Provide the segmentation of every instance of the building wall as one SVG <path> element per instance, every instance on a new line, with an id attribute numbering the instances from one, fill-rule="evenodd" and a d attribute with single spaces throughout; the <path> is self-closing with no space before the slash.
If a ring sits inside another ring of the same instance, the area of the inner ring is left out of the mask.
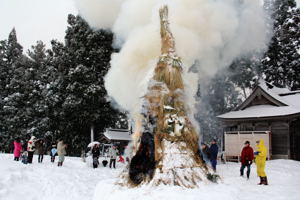
<path id="1" fill-rule="evenodd" d="M 291 126 L 290 130 L 291 134 L 290 140 L 291 142 L 291 159 L 300 160 L 300 119 L 294 120 L 296 121 L 291 122 Z"/>
<path id="2" fill-rule="evenodd" d="M 276 122 L 272 122 L 271 125 L 271 136 L 272 158 L 288 158 L 289 152 L 290 151 L 289 146 L 290 146 L 289 139 L 289 124 L 284 122 L 278 121 Z"/>
<path id="3" fill-rule="evenodd" d="M 237 121 L 225 122 L 224 125 L 224 130 L 227 131 L 271 131 L 271 139 L 270 152 L 272 156 L 271 158 L 275 159 L 280 158 L 289 158 L 290 152 L 290 141 L 289 124 L 287 121 L 283 120 L 276 120 L 278 121 L 272 120 L 251 120 L 246 121 Z M 299 138 L 299 143 L 300 141 L 300 132 L 298 131 L 295 137 Z M 300 123 L 296 126 L 300 126 Z"/>

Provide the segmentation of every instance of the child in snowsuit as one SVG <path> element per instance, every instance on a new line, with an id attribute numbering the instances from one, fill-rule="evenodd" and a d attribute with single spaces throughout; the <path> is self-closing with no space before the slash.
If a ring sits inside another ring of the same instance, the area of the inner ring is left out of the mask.
<path id="1" fill-rule="evenodd" d="M 55 161 L 55 157 L 57 153 L 56 144 L 57 143 L 52 143 L 52 147 L 50 151 L 51 161 L 53 164 Z"/>
<path id="2" fill-rule="evenodd" d="M 20 156 L 21 156 L 22 147 L 19 136 L 14 142 L 14 159 L 15 161 L 19 161 Z"/>
<path id="3" fill-rule="evenodd" d="M 22 154 L 21 159 L 22 157 L 22 162 L 23 164 L 27 164 L 28 162 L 28 152 L 26 151 L 25 150 Z"/>

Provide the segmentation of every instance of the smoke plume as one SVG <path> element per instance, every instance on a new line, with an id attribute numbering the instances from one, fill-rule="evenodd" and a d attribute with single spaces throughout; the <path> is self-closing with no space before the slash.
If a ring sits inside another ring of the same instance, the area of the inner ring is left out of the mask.
<path id="1" fill-rule="evenodd" d="M 86 19 L 91 26 L 97 29 L 109 29 L 113 31 L 115 35 L 115 45 L 121 48 L 120 52 L 113 54 L 111 60 L 111 68 L 105 79 L 105 86 L 110 96 L 114 98 L 121 107 L 129 111 L 133 114 L 138 113 L 141 106 L 141 99 L 146 92 L 148 81 L 153 76 L 153 71 L 160 53 L 160 38 L 158 9 L 163 5 L 167 4 L 169 7 L 169 16 L 171 29 L 174 35 L 176 43 L 176 50 L 178 54 L 182 58 L 184 69 L 183 76 L 185 83 L 187 101 L 193 103 L 198 84 L 198 79 L 204 77 L 213 75 L 219 68 L 223 68 L 231 64 L 234 59 L 252 52 L 260 50 L 266 47 L 267 41 L 265 22 L 266 17 L 261 4 L 259 0 L 75 0 L 77 6 L 80 14 Z M 195 62 L 197 60 L 197 68 L 198 74 L 190 73 L 189 69 Z"/>

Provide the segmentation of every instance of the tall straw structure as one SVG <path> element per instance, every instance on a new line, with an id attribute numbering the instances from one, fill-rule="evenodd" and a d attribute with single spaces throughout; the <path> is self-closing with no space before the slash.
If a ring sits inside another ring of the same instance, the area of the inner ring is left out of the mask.
<path id="1" fill-rule="evenodd" d="M 148 91 L 145 95 L 141 121 L 144 129 L 142 133 L 137 133 L 139 136 L 139 143 L 136 149 L 136 154 L 131 161 L 129 172 L 129 183 L 135 186 L 144 182 L 153 185 L 159 185 L 161 184 L 182 186 L 188 188 L 192 188 L 197 187 L 200 182 L 207 180 L 207 176 L 210 172 L 198 154 L 198 135 L 187 114 L 187 107 L 184 96 L 184 84 L 182 78 L 182 63 L 180 58 L 176 55 L 174 38 L 170 30 L 168 19 L 168 7 L 165 6 L 159 10 L 161 27 L 160 31 L 161 37 L 161 53 L 153 77 L 150 81 L 148 87 Z"/>

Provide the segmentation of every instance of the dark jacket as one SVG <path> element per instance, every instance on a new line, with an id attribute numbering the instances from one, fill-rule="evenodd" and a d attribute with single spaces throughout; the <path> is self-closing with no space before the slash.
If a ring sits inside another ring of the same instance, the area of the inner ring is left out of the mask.
<path id="1" fill-rule="evenodd" d="M 37 153 L 41 155 L 44 154 L 45 154 L 45 145 L 44 141 L 40 140 L 39 139 L 36 143 L 36 147 Z"/>
<path id="2" fill-rule="evenodd" d="M 218 151 L 218 147 L 217 144 L 212 144 L 209 149 L 210 155 L 210 159 L 213 160 L 217 160 Z"/>
<path id="3" fill-rule="evenodd" d="M 100 155 L 100 149 L 97 147 L 93 147 L 92 150 L 92 154 L 93 158 L 101 156 Z"/>
<path id="4" fill-rule="evenodd" d="M 246 147 L 244 147 L 241 153 L 241 162 L 243 165 L 247 165 L 251 163 L 254 158 L 254 155 L 252 147 L 248 146 Z"/>

